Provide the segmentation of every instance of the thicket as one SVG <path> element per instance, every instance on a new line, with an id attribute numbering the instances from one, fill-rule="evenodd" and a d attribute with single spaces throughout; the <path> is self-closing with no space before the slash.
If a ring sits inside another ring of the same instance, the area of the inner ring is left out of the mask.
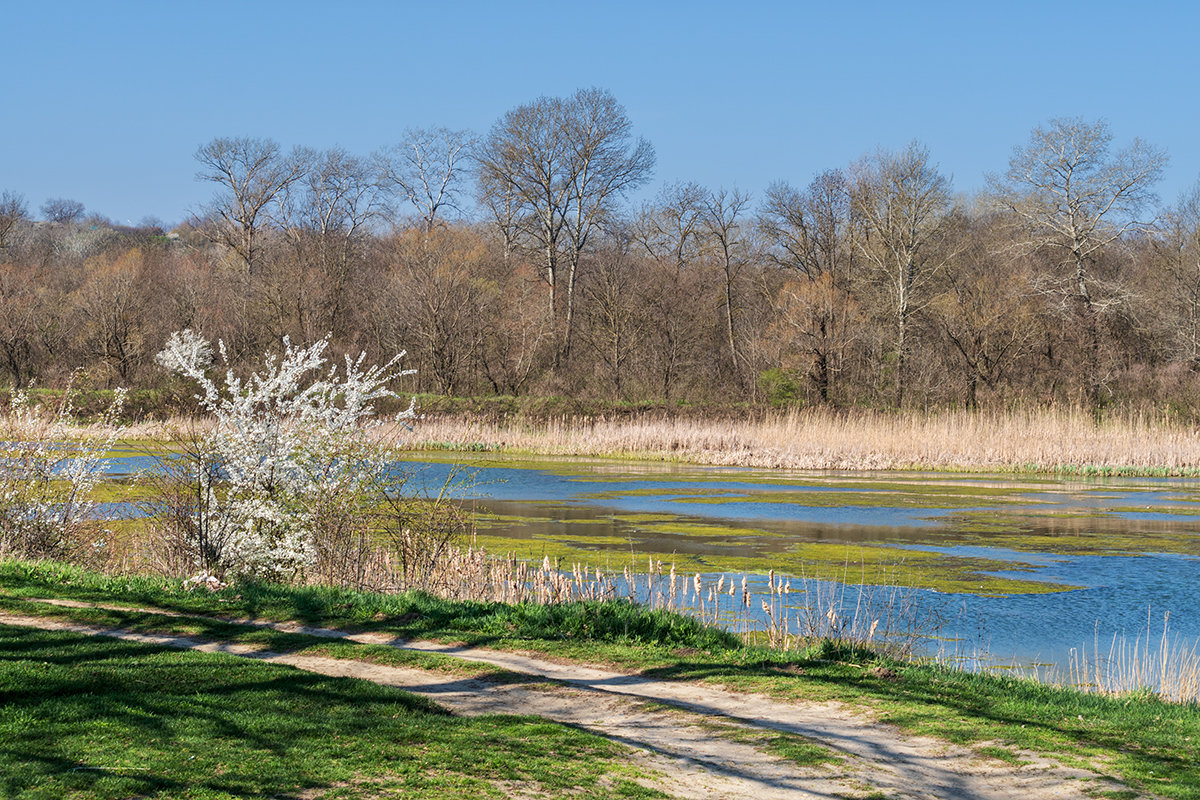
<path id="1" fill-rule="evenodd" d="M 0 208 L 0 374 L 14 385 L 61 386 L 74 374 L 81 389 L 127 388 L 135 415 L 192 410 L 188 388 L 152 363 L 171 332 L 190 328 L 226 342 L 230 365 L 243 373 L 286 337 L 298 347 L 329 339 L 329 354 L 409 352 L 407 392 L 480 398 L 470 411 L 555 410 L 544 416 L 806 405 L 926 408 L 1057 404 L 1136 407 L 1191 420 L 1200 392 L 1200 190 L 1162 208 L 1151 193 L 1166 157 L 1139 142 L 1115 150 L 1105 124 L 1060 119 L 1040 128 L 980 197 L 959 198 L 928 152 L 915 144 L 820 173 L 803 188 L 780 182 L 760 197 L 684 183 L 662 186 L 652 200 L 635 207 L 629 193 L 649 179 L 654 156 L 610 94 L 590 89 L 568 98 L 544 98 L 511 111 L 483 136 L 444 130 L 410 131 L 400 145 L 366 156 L 298 148 L 288 153 L 267 139 L 217 139 L 199 148 L 200 177 L 215 184 L 213 202 L 179 226 L 122 227 L 96 216 L 37 221 L 7 192 Z M 1083 225 L 1066 225 L 1036 179 L 1039 170 L 1071 172 L 1063 207 L 1079 209 Z M 527 150 L 545 157 L 544 186 L 516 155 Z"/>

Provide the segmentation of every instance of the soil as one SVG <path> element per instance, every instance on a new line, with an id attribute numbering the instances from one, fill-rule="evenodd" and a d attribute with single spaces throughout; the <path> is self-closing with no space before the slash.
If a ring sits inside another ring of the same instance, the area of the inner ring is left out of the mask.
<path id="1" fill-rule="evenodd" d="M 470 715 L 494 713 L 532 715 L 571 725 L 628 745 L 645 775 L 643 783 L 685 800 L 773 800 L 777 798 L 920 798 L 1022 800 L 1093 797 L 1099 792 L 1125 788 L 1086 770 L 1068 767 L 1035 753 L 1019 753 L 1019 766 L 934 738 L 912 736 L 877 721 L 867 711 L 832 702 L 792 702 L 692 683 L 660 681 L 579 664 L 555 663 L 529 655 L 421 641 L 405 641 L 375 633 L 356 634 L 284 623 L 241 622 L 275 629 L 443 654 L 496 666 L 532 677 L 530 682 L 491 681 L 411 668 L 398 668 L 339 658 L 276 653 L 238 644 L 195 640 L 184 636 L 159 635 L 0 612 L 0 624 L 60 630 L 254 658 L 327 675 L 363 679 L 427 696 L 454 713 Z M 764 742 L 780 733 L 801 736 L 830 750 L 835 762 L 808 767 L 772 754 Z M 42 601 L 67 606 L 107 606 L 66 601 Z"/>

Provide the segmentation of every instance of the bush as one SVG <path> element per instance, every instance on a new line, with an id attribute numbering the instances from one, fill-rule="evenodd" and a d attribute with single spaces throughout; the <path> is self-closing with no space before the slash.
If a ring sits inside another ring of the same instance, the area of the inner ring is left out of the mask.
<path id="1" fill-rule="evenodd" d="M 33 404 L 27 391 L 13 390 L 8 407 L 0 419 L 0 557 L 13 556 L 30 559 L 50 559 L 93 564 L 103 560 L 111 536 L 89 495 L 105 470 L 104 456 L 115 443 L 124 394 L 118 390 L 102 420 L 104 435 L 100 440 L 73 440 L 71 426 L 72 407 L 70 390 L 64 393 L 56 410 Z"/>
<path id="2" fill-rule="evenodd" d="M 800 389 L 796 376 L 793 371 L 780 368 L 770 368 L 762 372 L 759 377 L 759 385 L 770 405 L 774 407 L 780 407 L 796 403 L 799 397 Z"/>
<path id="3" fill-rule="evenodd" d="M 362 367 L 363 357 L 346 360 L 343 371 L 326 367 L 327 338 L 307 347 L 293 346 L 285 337 L 281 356 L 267 355 L 260 370 L 243 381 L 229 367 L 222 343 L 219 347 L 226 371 L 221 385 L 208 376 L 213 354 L 208 342 L 188 329 L 171 336 L 157 363 L 199 385 L 201 407 L 214 417 L 211 427 L 180 432 L 175 438 L 176 454 L 165 458 L 150 508 L 168 568 L 187 564 L 223 578 L 229 575 L 295 583 L 312 576 L 330 583 L 353 582 L 375 550 L 371 540 L 380 502 L 399 493 L 406 477 L 393 472 L 393 449 L 370 435 L 373 428 L 384 423 L 374 415 L 374 401 L 397 396 L 386 385 L 406 372 L 395 368 L 402 354 L 381 366 Z M 412 403 L 394 422 L 414 418 Z"/>

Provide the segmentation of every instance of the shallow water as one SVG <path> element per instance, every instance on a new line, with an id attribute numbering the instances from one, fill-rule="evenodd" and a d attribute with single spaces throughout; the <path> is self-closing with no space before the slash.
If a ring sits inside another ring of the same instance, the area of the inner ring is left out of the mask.
<path id="1" fill-rule="evenodd" d="M 455 497 L 476 513 L 478 542 L 490 552 L 556 560 L 564 569 L 576 562 L 619 572 L 627 565 L 644 572 L 651 557 L 707 581 L 748 574 L 752 591 L 765 591 L 766 570 L 814 579 L 809 588 L 842 585 L 902 586 L 918 606 L 941 619 L 941 639 L 930 646 L 948 655 L 1000 663 L 1065 665 L 1071 650 L 1098 641 L 1105 652 L 1114 635 L 1145 636 L 1149 622 L 1151 642 L 1157 646 L 1165 613 L 1170 615 L 1170 630 L 1191 645 L 1200 640 L 1200 479 L 1061 479 L 1053 477 L 900 472 L 806 472 L 578 459 L 413 452 L 410 460 L 399 463 L 413 491 L 438 492 L 449 479 Z M 110 475 L 131 474 L 154 463 L 150 458 L 113 459 Z"/>
<path id="2" fill-rule="evenodd" d="M 471 480 L 460 482 L 455 494 L 479 514 L 479 539 L 491 551 L 620 569 L 631 562 L 644 571 L 648 555 L 677 564 L 680 573 L 714 576 L 760 572 L 750 583 L 764 585 L 766 569 L 851 583 L 912 586 L 915 601 L 942 619 L 942 653 L 997 663 L 1065 665 L 1072 649 L 1098 642 L 1106 653 L 1114 635 L 1145 636 L 1157 647 L 1168 612 L 1172 634 L 1193 645 L 1200 636 L 1200 479 L 1095 479 L 930 473 L 801 472 L 491 456 L 471 460 Z M 418 454 L 402 467 L 412 473 L 414 486 L 440 487 L 451 471 L 444 456 Z"/>

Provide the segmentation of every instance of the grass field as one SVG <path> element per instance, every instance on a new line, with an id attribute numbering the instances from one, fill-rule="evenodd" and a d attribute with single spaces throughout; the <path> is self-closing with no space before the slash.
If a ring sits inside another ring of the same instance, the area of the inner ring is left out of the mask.
<path id="1" fill-rule="evenodd" d="M 513 791 L 588 798 L 664 796 L 632 782 L 625 747 L 571 728 L 531 717 L 453 717 L 423 698 L 361 680 L 330 678 L 226 655 L 189 652 L 69 633 L 0 626 L 0 793 L 7 798 L 167 798 L 306 797 L 371 798 L 389 796 L 418 798 L 509 797 Z"/>

